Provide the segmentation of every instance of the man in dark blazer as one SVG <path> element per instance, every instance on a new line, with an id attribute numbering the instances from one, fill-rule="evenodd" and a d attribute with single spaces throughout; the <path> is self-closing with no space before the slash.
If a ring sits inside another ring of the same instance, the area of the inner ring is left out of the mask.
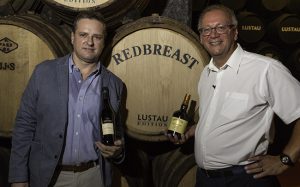
<path id="1" fill-rule="evenodd" d="M 123 82 L 103 66 L 99 61 L 99 57 L 103 50 L 106 33 L 106 26 L 103 18 L 95 12 L 82 12 L 76 17 L 71 35 L 71 40 L 74 49 L 72 53 L 64 57 L 53 60 L 48 60 L 37 65 L 23 94 L 17 116 L 12 138 L 12 146 L 10 162 L 9 181 L 13 187 L 46 187 L 50 186 L 91 187 L 109 187 L 112 182 L 111 163 L 121 163 L 124 159 L 124 142 L 120 112 L 120 107 L 122 98 Z M 102 108 L 101 89 L 108 86 L 111 105 L 116 113 L 115 122 L 118 132 L 118 137 L 115 141 L 113 146 L 107 146 L 101 143 L 101 137 L 99 127 Z"/>

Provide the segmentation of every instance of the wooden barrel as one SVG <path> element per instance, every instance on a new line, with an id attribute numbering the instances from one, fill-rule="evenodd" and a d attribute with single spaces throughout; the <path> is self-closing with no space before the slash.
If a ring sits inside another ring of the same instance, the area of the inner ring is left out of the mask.
<path id="1" fill-rule="evenodd" d="M 300 1 L 298 0 L 287 0 L 287 4 L 284 10 L 289 13 L 296 14 L 300 15 Z"/>
<path id="2" fill-rule="evenodd" d="M 197 86 L 199 78 L 204 66 L 208 61 L 208 55 L 199 43 L 197 35 L 188 27 L 174 20 L 156 15 L 145 17 L 126 25 L 118 29 L 112 43 L 112 52 L 109 61 L 108 68 L 118 76 L 125 82 L 127 89 L 127 96 L 126 107 L 128 111 L 126 118 L 126 122 L 127 132 L 129 136 L 142 140 L 149 141 L 163 141 L 167 139 L 161 132 L 166 129 L 173 112 L 179 109 L 185 94 L 187 93 L 191 94 L 191 100 L 198 102 Z"/>
<path id="3" fill-rule="evenodd" d="M 193 151 L 191 152 L 185 152 L 181 147 L 172 151 L 159 155 L 153 160 L 152 165 L 153 166 L 152 170 L 153 176 L 154 186 L 159 187 L 195 187 L 197 165 L 196 165 Z"/>
<path id="4" fill-rule="evenodd" d="M 271 0 L 260 0 L 261 3 L 263 7 L 265 7 L 267 10 L 272 11 L 277 11 L 281 10 L 286 6 L 287 2 L 286 0 L 275 0 L 277 1 Z"/>
<path id="5" fill-rule="evenodd" d="M 255 11 L 262 14 L 267 14 L 272 12 L 276 12 L 282 10 L 287 4 L 287 0 L 254 0 L 250 0 L 249 2 L 248 0 L 246 7 L 251 10 Z"/>
<path id="6" fill-rule="evenodd" d="M 118 168 L 114 165 L 112 166 L 113 168 L 113 174 L 112 187 L 129 187 L 129 185 L 126 178 Z"/>
<path id="7" fill-rule="evenodd" d="M 293 64 L 293 66 L 297 72 L 298 71 L 300 74 L 300 47 L 298 47 L 298 48 L 291 52 L 291 53 L 288 59 L 289 64 Z"/>
<path id="8" fill-rule="evenodd" d="M 133 187 L 146 187 L 150 186 L 152 180 L 151 175 L 151 169 L 150 160 L 148 154 L 144 151 L 134 146 L 127 146 L 126 149 L 126 156 L 124 161 L 120 164 L 114 166 L 115 176 L 114 174 L 113 181 L 113 186 L 116 187 L 128 187 L 126 186 Z"/>
<path id="9" fill-rule="evenodd" d="M 4 16 L 17 14 L 29 12 L 35 12 L 37 13 L 41 11 L 43 6 L 43 4 L 39 1 L 41 0 L 1 0 L 0 3 L 0 16 Z"/>
<path id="10" fill-rule="evenodd" d="M 237 0 L 239 1 L 233 0 L 220 0 L 220 4 L 221 3 L 226 6 L 234 10 L 234 11 L 238 11 L 243 9 L 245 7 L 247 0 Z"/>
<path id="11" fill-rule="evenodd" d="M 266 56 L 273 58 L 282 62 L 284 61 L 282 61 L 283 59 L 283 55 L 281 50 L 280 52 L 280 50 L 277 46 L 267 42 L 259 42 L 258 44 L 257 42 L 256 48 L 254 50 L 255 52 L 260 54 Z"/>
<path id="12" fill-rule="evenodd" d="M 202 1 L 197 0 L 193 0 L 192 5 L 192 10 L 195 11 L 202 11 L 208 4 L 208 0 L 200 0 Z"/>
<path id="13" fill-rule="evenodd" d="M 10 136 L 13 126 L 17 109 L 18 109 L 21 96 L 29 78 L 36 64 L 37 64 L 44 60 L 62 56 L 70 52 L 72 48 L 69 37 L 62 32 L 55 26 L 45 22 L 37 16 L 33 15 L 26 15 L 22 16 L 18 16 L 0 17 L 0 87 L 1 85 L 0 94 L 0 101 L 1 105 L 0 112 L 0 136 Z"/>
<path id="14" fill-rule="evenodd" d="M 250 43 L 255 43 L 259 41 L 264 37 L 265 33 L 265 28 L 263 20 L 260 19 L 255 13 L 251 12 L 240 12 L 237 17 L 238 19 L 238 24 L 239 40 L 241 40 L 241 42 Z"/>
<path id="15" fill-rule="evenodd" d="M 44 18 L 49 18 L 49 21 L 57 21 L 57 18 L 61 19 L 64 23 L 72 24 L 75 16 L 79 11 L 86 10 L 92 10 L 101 12 L 106 20 L 108 28 L 115 28 L 120 25 L 121 25 L 123 17 L 130 11 L 135 10 L 141 13 L 148 4 L 149 0 L 86 0 L 82 1 L 66 0 L 42 0 L 50 9 L 46 7 L 42 13 Z"/>
<path id="16" fill-rule="evenodd" d="M 300 43 L 300 18 L 298 15 L 292 14 L 283 14 L 274 20 L 273 20 L 268 27 L 268 36 L 270 40 L 276 42 L 280 44 L 285 44 L 292 45 Z"/>
<path id="17" fill-rule="evenodd" d="M 300 49 L 298 46 L 298 48 L 291 52 L 291 53 L 288 58 L 288 64 L 290 69 L 292 73 L 298 80 L 299 82 L 300 80 Z"/>

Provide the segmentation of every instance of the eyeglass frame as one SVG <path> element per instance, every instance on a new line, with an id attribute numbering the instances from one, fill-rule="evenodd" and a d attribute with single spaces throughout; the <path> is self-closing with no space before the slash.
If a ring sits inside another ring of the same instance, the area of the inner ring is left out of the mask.
<path id="1" fill-rule="evenodd" d="M 212 32 L 212 30 L 216 30 L 214 31 L 219 34 L 223 34 L 226 33 L 227 29 L 231 29 L 237 25 L 231 24 L 227 24 L 225 25 L 218 25 L 214 27 L 199 28 L 198 30 L 200 34 L 200 35 L 205 36 L 210 36 Z M 203 34 L 203 29 L 205 29 L 209 30 L 208 34 Z M 219 30 L 218 32 L 218 28 L 219 29 L 221 28 L 225 29 L 221 31 Z"/>

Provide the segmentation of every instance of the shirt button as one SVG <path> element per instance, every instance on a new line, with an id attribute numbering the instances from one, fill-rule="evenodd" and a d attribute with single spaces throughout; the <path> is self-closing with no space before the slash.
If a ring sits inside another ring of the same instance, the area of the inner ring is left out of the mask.
<path id="1" fill-rule="evenodd" d="M 79 114 L 77 114 L 77 117 L 80 118 L 82 116 Z"/>
<path id="2" fill-rule="evenodd" d="M 79 80 L 78 83 L 81 83 L 83 81 Z"/>
<path id="3" fill-rule="evenodd" d="M 79 99 L 81 102 L 83 98 L 83 96 L 80 96 Z"/>
<path id="4" fill-rule="evenodd" d="M 56 159 L 59 157 L 56 155 L 53 157 Z"/>
<path id="5" fill-rule="evenodd" d="M 74 133 L 77 135 L 78 135 L 78 132 Z"/>
<path id="6" fill-rule="evenodd" d="M 61 134 L 59 134 L 59 138 L 63 138 L 63 135 Z"/>

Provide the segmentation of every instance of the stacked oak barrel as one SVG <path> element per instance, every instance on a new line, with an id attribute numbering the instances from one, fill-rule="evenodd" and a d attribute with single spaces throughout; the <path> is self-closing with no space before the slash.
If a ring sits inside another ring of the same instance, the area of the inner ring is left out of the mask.
<path id="1" fill-rule="evenodd" d="M 177 146 L 168 142 L 162 132 L 166 128 L 173 111 L 178 109 L 186 92 L 192 95 L 189 111 L 191 122 L 197 121 L 197 110 L 198 106 L 197 83 L 203 68 L 209 62 L 209 56 L 198 42 L 197 23 L 199 13 L 208 5 L 220 3 L 230 7 L 236 12 L 239 22 L 239 42 L 245 49 L 278 59 L 291 70 L 295 77 L 300 80 L 300 35 L 299 0 L 186 0 L 187 4 L 192 1 L 192 24 L 188 25 L 172 18 L 161 16 L 170 0 L 17 0 L 1 0 L 0 7 L 0 142 L 9 142 L 16 112 L 23 91 L 35 65 L 46 59 L 59 57 L 69 53 L 72 49 L 70 41 L 70 32 L 73 19 L 80 10 L 92 10 L 102 12 L 107 22 L 109 32 L 107 45 L 101 59 L 104 64 L 125 82 L 127 95 L 126 104 L 127 113 L 124 115 L 126 130 L 127 155 L 125 163 L 115 167 L 114 186 L 154 187 L 194 186 L 196 167 L 193 152 L 193 140 L 182 146 Z M 281 151 L 291 131 L 282 125 L 280 120 L 276 119 L 281 135 L 275 133 L 274 142 L 270 148 L 270 152 L 275 154 Z M 0 178 L 0 186 L 7 187 L 7 166 L 10 144 L 5 145 L 0 144 L 0 163 L 1 167 Z M 300 170 L 299 163 L 294 168 L 279 177 L 283 187 L 300 187 L 300 183 L 295 176 Z"/>

